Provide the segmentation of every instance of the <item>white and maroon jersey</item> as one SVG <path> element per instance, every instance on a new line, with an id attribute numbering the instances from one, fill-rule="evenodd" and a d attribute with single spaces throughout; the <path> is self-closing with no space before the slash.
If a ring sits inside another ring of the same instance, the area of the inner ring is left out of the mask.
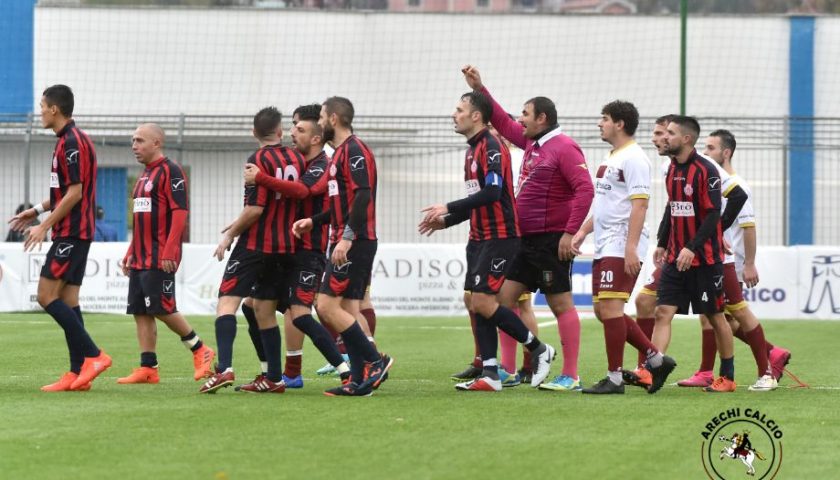
<path id="1" fill-rule="evenodd" d="M 750 188 L 742 178 L 737 174 L 733 174 L 730 178 L 747 194 L 748 198 L 731 227 L 724 232 L 724 236 L 731 247 L 733 254 L 727 254 L 724 263 L 735 263 L 739 281 L 743 281 L 743 273 L 745 258 L 744 229 L 755 227 L 756 219 L 752 201 L 752 196 Z"/>
<path id="2" fill-rule="evenodd" d="M 640 146 L 633 142 L 609 153 L 597 170 L 595 182 L 595 195 L 593 213 L 595 259 L 606 257 L 618 257 L 623 258 L 628 237 L 632 200 L 641 198 L 649 199 L 651 187 L 651 162 Z M 648 226 L 644 224 L 637 251 L 638 257 L 644 259 L 647 251 L 649 237 Z"/>
<path id="3" fill-rule="evenodd" d="M 701 154 L 706 159 L 710 161 L 716 168 L 719 174 L 721 181 L 721 216 L 726 208 L 728 202 L 727 198 L 729 194 L 735 186 L 739 186 L 739 178 L 736 176 L 730 176 L 722 166 L 709 157 Z M 725 255 L 724 263 L 734 263 L 734 257 L 730 255 Z M 724 231 L 724 239 L 730 244 L 730 248 L 732 248 L 732 241 L 729 235 Z"/>

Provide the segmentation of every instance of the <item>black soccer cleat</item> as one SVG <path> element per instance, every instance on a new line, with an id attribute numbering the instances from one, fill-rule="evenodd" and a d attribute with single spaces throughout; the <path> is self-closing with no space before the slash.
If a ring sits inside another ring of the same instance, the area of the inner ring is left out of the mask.
<path id="1" fill-rule="evenodd" d="M 451 375 L 450 378 L 454 381 L 466 381 L 478 378 L 482 373 L 482 368 L 470 364 L 464 371 L 457 373 Z"/>
<path id="2" fill-rule="evenodd" d="M 523 384 L 530 384 L 532 375 L 531 371 L 524 368 L 520 369 L 517 373 L 518 374 L 520 378 L 520 382 Z"/>
<path id="3" fill-rule="evenodd" d="M 340 386 L 324 391 L 325 396 L 372 396 L 372 388 L 362 388 L 354 382 L 349 382 Z"/>
<path id="4" fill-rule="evenodd" d="M 625 394 L 625 389 L 624 384 L 617 385 L 610 380 L 609 377 L 605 377 L 597 383 L 590 387 L 580 390 L 585 394 Z"/>
<path id="5" fill-rule="evenodd" d="M 648 388 L 648 393 L 652 394 L 658 391 L 664 385 L 667 378 L 677 365 L 675 360 L 671 357 L 663 354 L 662 364 L 658 367 L 654 368 L 649 366 L 648 369 L 650 371 L 652 378 L 651 384 Z"/>

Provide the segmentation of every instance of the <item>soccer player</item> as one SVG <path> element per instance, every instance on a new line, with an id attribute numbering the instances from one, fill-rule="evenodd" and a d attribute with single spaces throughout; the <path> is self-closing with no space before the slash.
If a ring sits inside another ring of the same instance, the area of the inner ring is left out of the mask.
<path id="1" fill-rule="evenodd" d="M 304 335 L 309 336 L 314 344 L 343 379 L 349 379 L 349 368 L 329 333 L 322 324 L 313 319 L 311 312 L 325 265 L 328 233 L 325 224 L 301 236 L 296 243 L 295 259 L 296 265 L 288 280 L 291 290 L 291 305 L 285 316 L 284 330 L 286 334 L 286 366 L 282 377 L 288 388 L 303 388 L 301 372 Z M 246 184 L 254 183 L 286 196 L 299 199 L 297 217 L 309 218 L 322 212 L 327 188 L 327 173 L 329 161 L 324 150 L 323 132 L 318 124 L 321 106 L 315 104 L 298 107 L 293 118 L 292 141 L 296 149 L 305 159 L 305 172 L 298 181 L 291 181 L 268 176 L 249 164 L 245 173 Z"/>
<path id="2" fill-rule="evenodd" d="M 540 342 L 513 311 L 499 304 L 496 297 L 503 283 L 511 261 L 519 246 L 519 232 L 513 194 L 513 183 L 508 149 L 498 138 L 489 133 L 487 126 L 492 110 L 492 105 L 484 94 L 474 91 L 462 95 L 452 115 L 456 132 L 466 137 L 469 147 L 465 156 L 464 176 L 467 197 L 452 202 L 427 206 L 422 211 L 426 214 L 418 228 L 420 234 L 426 234 L 470 220 L 470 238 L 467 247 L 467 272 L 464 289 L 470 292 L 470 308 L 476 316 L 476 333 L 483 366 L 482 375 L 474 380 L 457 384 L 455 389 L 473 391 L 501 391 L 502 385 L 498 371 L 497 349 L 498 345 L 497 328 L 503 330 L 531 351 L 535 364 L 531 385 L 535 388 L 547 377 L 555 352 L 551 346 Z"/>
<path id="3" fill-rule="evenodd" d="M 57 140 L 52 159 L 49 198 L 14 216 L 9 222 L 13 231 L 25 231 L 43 211 L 50 210 L 50 214 L 42 223 L 30 227 L 25 233 L 24 250 L 40 249 L 48 230 L 52 227 L 52 242 L 40 274 L 37 295 L 37 301 L 63 329 L 70 356 L 70 370 L 56 382 L 42 387 L 41 391 L 50 392 L 73 390 L 89 390 L 92 381 L 112 364 L 111 357 L 99 349 L 85 329 L 79 302 L 79 292 L 84 276 L 90 244 L 94 236 L 95 222 L 95 194 L 97 163 L 94 145 L 86 133 L 77 128 L 73 119 L 74 97 L 72 90 L 66 85 L 53 85 L 44 90 L 40 102 L 42 127 L 56 132 Z"/>
<path id="4" fill-rule="evenodd" d="M 187 224 L 188 208 L 187 179 L 182 168 L 163 154 L 165 133 L 157 124 L 143 124 L 136 129 L 132 137 L 132 150 L 137 161 L 146 167 L 135 184 L 133 192 L 133 234 L 122 263 L 122 271 L 129 279 L 127 313 L 134 316 L 140 350 L 140 366 L 129 375 L 116 380 L 121 384 L 159 383 L 157 355 L 155 351 L 157 335 L 155 317 L 165 323 L 169 329 L 178 334 L 186 348 L 193 353 L 194 379 L 198 380 L 211 374 L 215 352 L 204 344 L 177 308 L 175 289 L 175 274 L 181 262 L 183 234 Z"/>
<path id="5" fill-rule="evenodd" d="M 756 240 L 755 215 L 750 197 L 737 215 L 736 223 L 724 232 L 724 236 L 732 251 L 726 253 L 724 264 L 724 293 L 726 301 L 725 311 L 734 335 L 750 346 L 758 367 L 758 381 L 748 389 L 752 391 L 769 391 L 777 388 L 777 383 L 790 357 L 790 352 L 783 348 L 775 346 L 766 341 L 762 327 L 744 299 L 741 281 L 751 288 L 759 282 L 758 273 L 755 267 Z M 731 163 L 736 145 L 735 137 L 727 130 L 715 130 L 707 136 L 704 154 L 716 162 L 726 175 L 750 196 L 750 190 L 743 179 L 735 173 Z M 707 318 L 701 314 L 702 340 L 702 353 L 700 369 L 690 378 L 677 382 L 678 386 L 699 387 L 710 386 L 713 380 L 714 353 L 716 349 L 714 333 Z"/>
<path id="6" fill-rule="evenodd" d="M 500 303 L 509 308 L 514 307 L 519 296 L 525 291 L 535 292 L 538 287 L 545 295 L 550 308 L 556 318 L 563 352 L 563 369 L 561 374 L 541 388 L 564 391 L 580 390 L 581 386 L 578 370 L 578 360 L 580 341 L 580 320 L 574 305 L 571 289 L 571 271 L 574 255 L 571 245 L 572 236 L 579 230 L 590 208 L 594 194 L 593 184 L 581 149 L 571 138 L 561 133 L 557 120 L 557 112 L 554 103 L 546 97 L 536 97 L 525 102 L 518 122 L 511 119 L 492 97 L 484 84 L 476 67 L 468 65 L 462 71 L 469 86 L 487 97 L 492 106 L 490 121 L 503 136 L 525 151 L 516 205 L 522 236 L 522 244 L 516 256 L 512 258 L 508 276 L 500 292 Z"/>
<path id="7" fill-rule="evenodd" d="M 347 98 L 334 96 L 327 99 L 322 105 L 319 121 L 325 140 L 333 145 L 335 151 L 329 165 L 327 182 L 329 210 L 295 222 L 294 231 L 299 238 L 329 219 L 331 228 L 329 260 L 319 289 L 318 314 L 341 335 L 350 358 L 351 378 L 347 384 L 325 391 L 326 396 L 368 396 L 385 380 L 394 360 L 390 357 L 379 353 L 360 325 L 360 303 L 370 280 L 377 246 L 376 225 L 376 196 L 377 176 L 376 163 L 372 151 L 353 133 L 352 124 L 355 109 Z"/>
<path id="8" fill-rule="evenodd" d="M 596 384 L 581 391 L 588 394 L 624 394 L 622 368 L 625 341 L 644 353 L 655 383 L 662 383 L 675 366 L 674 360 L 661 354 L 631 318 L 624 313 L 624 306 L 631 294 L 647 251 L 649 236 L 645 221 L 651 181 L 650 161 L 633 137 L 639 121 L 638 111 L 633 103 L 617 100 L 603 106 L 599 126 L 602 139 L 614 147 L 597 170 L 595 186 L 596 193 L 592 215 L 575 235 L 572 242 L 577 254 L 586 236 L 594 230 L 595 252 L 592 271 L 593 304 L 596 317 L 603 324 L 608 364 L 608 375 Z"/>
<path id="9" fill-rule="evenodd" d="M 721 178 L 714 164 L 698 154 L 694 147 L 700 132 L 700 126 L 693 117 L 675 116 L 668 125 L 665 138 L 667 145 L 666 153 L 673 158 L 666 179 L 666 185 L 669 201 L 658 231 L 658 246 L 653 260 L 662 267 L 657 293 L 656 321 L 652 341 L 660 351 L 665 352 L 670 341 L 672 319 L 677 312 L 686 313 L 690 303 L 694 312 L 707 315 L 713 326 L 721 359 L 720 376 L 705 390 L 715 392 L 731 392 L 735 390 L 734 375 L 734 353 L 731 330 L 723 315 L 723 231 L 732 224 L 731 210 L 737 212 L 746 200 L 746 194 L 736 185 L 731 188 L 728 207 L 721 218 Z M 662 387 L 666 376 L 654 374 L 648 392 L 653 393 Z"/>

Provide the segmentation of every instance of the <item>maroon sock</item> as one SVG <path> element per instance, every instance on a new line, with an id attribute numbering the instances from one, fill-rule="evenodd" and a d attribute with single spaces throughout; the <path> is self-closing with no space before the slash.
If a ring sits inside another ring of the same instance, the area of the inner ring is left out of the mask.
<path id="1" fill-rule="evenodd" d="M 284 375 L 291 378 L 299 376 L 301 373 L 302 359 L 302 355 L 294 355 L 292 356 L 286 355 L 285 360 L 285 364 Z"/>
<path id="2" fill-rule="evenodd" d="M 702 329 L 701 350 L 701 363 L 699 369 L 701 371 L 710 371 L 714 369 L 715 360 L 717 353 L 717 347 L 714 329 Z"/>
<path id="3" fill-rule="evenodd" d="M 376 322 L 376 314 L 374 308 L 365 309 L 360 311 L 362 315 L 367 321 L 371 336 L 375 338 Z"/>
<path id="4" fill-rule="evenodd" d="M 744 332 L 744 336 L 752 351 L 758 368 L 758 376 L 762 376 L 768 373 L 768 367 L 769 361 L 766 346 L 766 342 L 762 326 L 760 324 L 748 332 Z"/>
<path id="5" fill-rule="evenodd" d="M 652 343 L 649 336 L 647 336 L 638 323 L 634 321 L 631 317 L 624 315 L 623 320 L 625 324 L 626 332 L 626 342 L 638 350 L 640 359 L 639 364 L 642 365 L 646 362 L 648 352 L 656 352 L 657 348 Z"/>
<path id="6" fill-rule="evenodd" d="M 636 322 L 639 328 L 646 337 L 650 340 L 654 329 L 655 322 L 655 318 L 649 317 L 640 317 L 642 318 L 637 318 Z M 647 359 L 646 355 L 643 351 L 639 351 L 638 358 L 638 365 L 644 365 Z M 628 336 L 629 334 L 629 324 L 628 326 Z"/>
<path id="7" fill-rule="evenodd" d="M 616 317 L 602 320 L 604 332 L 608 365 L 608 370 L 613 372 L 621 369 L 623 361 L 624 345 L 627 335 L 627 330 L 624 317 Z"/>
<path id="8" fill-rule="evenodd" d="M 532 359 L 531 356 L 531 352 L 527 349 L 523 347 L 523 357 L 522 370 L 527 373 L 532 372 L 531 363 Z"/>

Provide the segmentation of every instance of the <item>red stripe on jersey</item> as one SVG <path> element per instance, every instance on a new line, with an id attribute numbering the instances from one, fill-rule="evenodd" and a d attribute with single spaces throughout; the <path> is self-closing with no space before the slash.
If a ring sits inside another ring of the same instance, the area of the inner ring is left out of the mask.
<path id="1" fill-rule="evenodd" d="M 465 181 L 476 182 L 480 189 L 484 188 L 487 175 L 491 172 L 495 173 L 502 178 L 502 194 L 499 200 L 490 204 L 472 210 L 470 221 L 470 239 L 478 241 L 482 240 L 512 238 L 519 237 L 518 219 L 514 199 L 514 184 L 512 174 L 510 152 L 504 143 L 486 129 L 476 135 L 468 141 L 470 146 L 465 155 Z"/>
<path id="2" fill-rule="evenodd" d="M 73 237 L 85 240 L 94 240 L 96 202 L 95 195 L 97 164 L 94 146 L 88 135 L 76 127 L 72 119 L 64 128 L 57 133 L 58 139 L 54 150 L 51 169 L 50 202 L 53 211 L 66 196 L 69 187 L 74 184 L 81 184 L 81 198 L 66 215 L 52 227 L 52 238 L 65 237 Z"/>
<path id="3" fill-rule="evenodd" d="M 318 156 L 306 163 L 306 169 L 300 180 L 309 188 L 310 195 L 299 202 L 298 218 L 310 218 L 315 215 L 321 213 L 327 204 L 328 199 L 326 194 L 329 177 L 327 173 L 330 161 L 323 150 Z M 301 235 L 298 245 L 299 249 L 310 250 L 325 252 L 327 248 L 328 236 L 328 226 L 325 224 L 320 227 L 314 228 L 308 233 Z"/>
<path id="4" fill-rule="evenodd" d="M 356 239 L 376 240 L 376 210 L 377 172 L 375 158 L 370 149 L 356 135 L 352 135 L 336 148 L 329 169 L 329 175 L 328 188 L 332 230 L 330 238 L 331 243 L 335 244 L 342 238 L 345 228 L 348 223 L 356 189 L 369 188 L 371 193 L 370 201 L 365 212 L 364 227 L 354 234 Z"/>
<path id="5" fill-rule="evenodd" d="M 240 241 L 244 239 L 247 250 L 270 254 L 275 253 L 293 253 L 295 248 L 295 239 L 291 232 L 293 223 L 296 217 L 297 202 L 278 193 L 272 192 L 262 186 L 256 186 L 251 189 L 246 188 L 245 205 L 254 205 L 264 207 L 259 219 L 241 234 Z M 264 174 L 291 181 L 297 181 L 304 169 L 304 159 L 297 151 L 281 145 L 269 145 L 259 149 L 248 161 L 257 165 Z"/>

